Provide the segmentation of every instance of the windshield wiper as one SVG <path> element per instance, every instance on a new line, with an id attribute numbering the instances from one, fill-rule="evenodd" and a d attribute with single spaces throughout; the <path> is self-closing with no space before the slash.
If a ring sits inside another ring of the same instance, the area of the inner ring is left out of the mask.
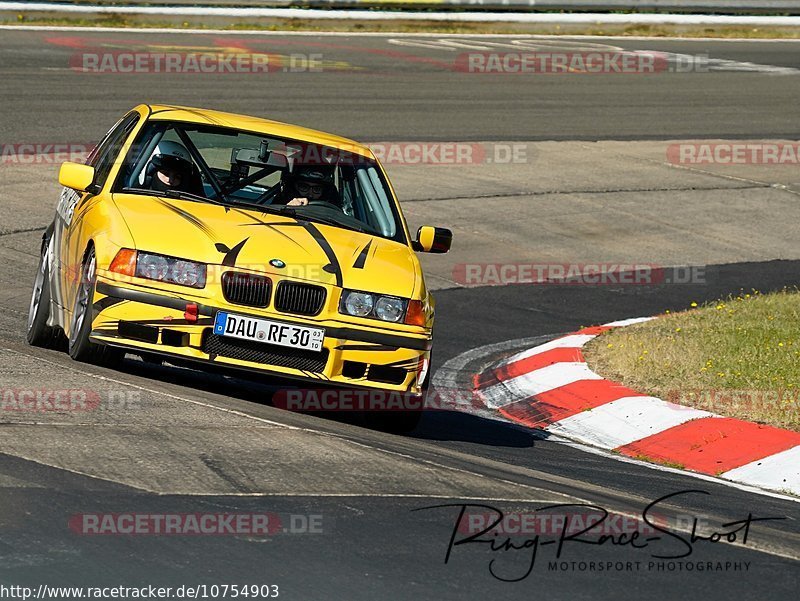
<path id="1" fill-rule="evenodd" d="M 375 235 L 360 227 L 343 223 L 334 219 L 315 216 L 309 216 L 305 214 L 299 214 L 296 218 L 314 222 L 317 222 L 354 231 L 361 233 L 365 233 Z"/>
<path id="2" fill-rule="evenodd" d="M 163 191 L 150 189 L 131 187 L 126 187 L 122 189 L 122 193 L 139 193 L 156 196 L 165 196 L 169 198 L 173 198 L 201 202 L 205 202 L 222 206 L 228 206 L 227 204 L 218 200 L 175 189 L 165 190 Z"/>
<path id="3" fill-rule="evenodd" d="M 295 209 L 302 209 L 303 205 L 294 206 L 282 205 L 262 205 L 244 202 L 235 202 L 230 206 L 240 206 L 244 208 L 250 208 L 273 214 L 277 214 L 295 219 L 321 223 L 363 233 L 371 233 L 359 227 L 342 223 L 333 219 L 308 215 Z"/>
<path id="4" fill-rule="evenodd" d="M 201 196 L 188 192 L 172 189 L 163 191 L 132 187 L 126 187 L 120 190 L 124 193 L 140 193 L 155 196 L 159 196 L 199 202 L 204 202 L 228 208 L 238 208 L 256 210 L 264 213 L 275 214 L 297 219 L 321 223 L 354 231 L 361 233 L 374 234 L 357 226 L 342 223 L 336 220 L 317 216 L 309 216 L 305 214 L 298 214 L 295 207 L 284 205 L 264 205 L 230 200 L 223 202 L 219 200 Z"/>
<path id="5" fill-rule="evenodd" d="M 264 205 L 253 203 L 234 201 L 230 201 L 226 206 L 256 210 L 264 213 L 277 214 L 293 218 L 296 216 L 295 208 L 284 205 Z"/>

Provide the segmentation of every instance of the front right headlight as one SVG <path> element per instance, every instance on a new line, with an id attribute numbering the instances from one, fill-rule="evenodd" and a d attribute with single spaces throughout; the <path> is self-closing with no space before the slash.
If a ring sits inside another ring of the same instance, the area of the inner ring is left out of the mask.
<path id="1" fill-rule="evenodd" d="M 195 288 L 205 288 L 207 269 L 206 264 L 162 255 L 129 249 L 120 249 L 108 270 L 125 275 L 132 276 Z"/>
<path id="2" fill-rule="evenodd" d="M 206 279 L 206 264 L 140 251 L 137 253 L 136 276 L 178 285 L 196 288 L 204 288 Z"/>

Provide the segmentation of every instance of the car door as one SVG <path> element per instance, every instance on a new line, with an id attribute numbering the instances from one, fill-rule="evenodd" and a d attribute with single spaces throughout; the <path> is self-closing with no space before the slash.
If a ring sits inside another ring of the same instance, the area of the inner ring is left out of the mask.
<path id="1" fill-rule="evenodd" d="M 54 231 L 54 246 L 59 258 L 58 295 L 54 297 L 59 299 L 62 307 L 68 314 L 72 312 L 75 296 L 80 278 L 81 266 L 85 249 L 81 243 L 81 217 L 98 198 L 98 194 L 103 188 L 123 145 L 141 117 L 138 112 L 132 112 L 118 122 L 104 137 L 87 158 L 86 163 L 95 168 L 95 176 L 92 186 L 85 192 L 77 192 L 68 188 L 63 189 L 58 206 Z"/>

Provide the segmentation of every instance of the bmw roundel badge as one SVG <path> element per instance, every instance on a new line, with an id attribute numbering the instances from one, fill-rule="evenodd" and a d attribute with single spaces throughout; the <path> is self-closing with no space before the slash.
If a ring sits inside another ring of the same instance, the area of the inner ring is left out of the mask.
<path id="1" fill-rule="evenodd" d="M 271 259 L 269 262 L 273 267 L 278 268 L 283 268 L 286 266 L 285 262 L 279 259 L 275 258 L 276 259 Z"/>

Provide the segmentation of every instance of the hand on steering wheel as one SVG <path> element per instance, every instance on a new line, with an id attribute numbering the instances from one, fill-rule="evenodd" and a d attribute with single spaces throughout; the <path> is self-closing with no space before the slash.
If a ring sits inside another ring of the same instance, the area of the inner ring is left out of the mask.
<path id="1" fill-rule="evenodd" d="M 287 203 L 287 206 L 326 206 L 338 209 L 340 208 L 337 205 L 328 201 L 322 200 L 310 200 L 305 197 L 295 197 Z"/>

